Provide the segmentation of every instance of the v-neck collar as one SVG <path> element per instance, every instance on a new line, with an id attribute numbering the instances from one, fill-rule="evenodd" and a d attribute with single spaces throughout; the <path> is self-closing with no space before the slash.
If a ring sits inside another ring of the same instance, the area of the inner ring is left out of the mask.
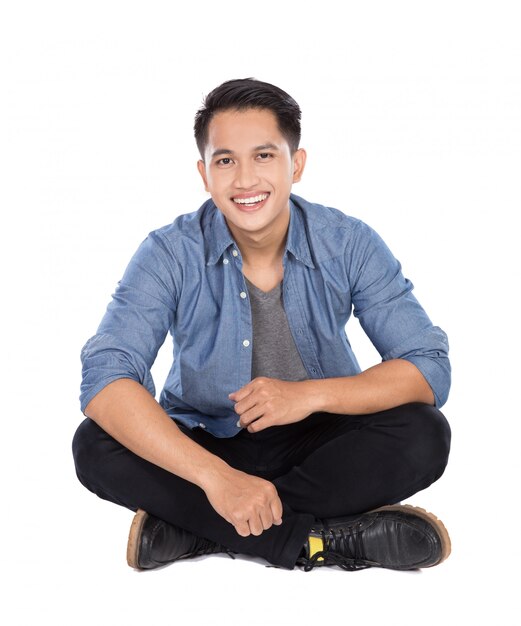
<path id="1" fill-rule="evenodd" d="M 264 291 L 251 282 L 245 275 L 244 277 L 246 282 L 248 286 L 256 295 L 265 299 L 269 299 L 269 298 L 279 294 L 282 286 L 282 281 L 279 282 L 275 287 L 268 291 Z"/>

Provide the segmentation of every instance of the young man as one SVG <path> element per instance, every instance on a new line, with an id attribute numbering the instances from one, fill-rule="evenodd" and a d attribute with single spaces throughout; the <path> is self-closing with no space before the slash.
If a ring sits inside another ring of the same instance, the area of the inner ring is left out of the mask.
<path id="1" fill-rule="evenodd" d="M 450 429 L 439 409 L 448 396 L 450 373 L 446 335 L 432 323 L 411 292 L 413 286 L 402 274 L 399 264 L 376 233 L 359 220 L 291 194 L 292 185 L 301 179 L 307 155 L 300 147 L 300 108 L 290 96 L 275 86 L 252 79 L 227 81 L 208 95 L 195 120 L 195 135 L 201 158 L 197 167 L 211 198 L 196 212 L 180 216 L 172 224 L 150 233 L 131 260 L 95 336 L 84 345 L 81 407 L 87 418 L 79 427 L 72 446 L 79 480 L 100 497 L 137 511 L 131 526 L 127 556 L 130 566 L 144 570 L 190 556 L 223 551 L 255 555 L 284 568 L 336 565 L 351 570 L 374 566 L 403 570 L 436 565 L 450 555 L 450 538 L 441 521 L 423 509 L 397 504 L 441 477 L 449 455 Z M 343 330 L 352 310 L 382 357 L 382 362 L 362 373 Z M 150 369 L 168 331 L 174 339 L 174 362 L 158 404 Z"/>

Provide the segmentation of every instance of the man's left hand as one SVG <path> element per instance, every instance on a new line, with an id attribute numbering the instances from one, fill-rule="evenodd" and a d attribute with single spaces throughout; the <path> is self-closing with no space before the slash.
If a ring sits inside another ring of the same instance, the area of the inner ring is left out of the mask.
<path id="1" fill-rule="evenodd" d="M 229 394 L 229 398 L 236 403 L 234 409 L 240 417 L 238 425 L 253 433 L 269 427 L 293 423 L 304 419 L 318 409 L 313 401 L 314 397 L 310 388 L 311 381 L 291 382 L 265 377 L 257 377 L 236 392 Z"/>

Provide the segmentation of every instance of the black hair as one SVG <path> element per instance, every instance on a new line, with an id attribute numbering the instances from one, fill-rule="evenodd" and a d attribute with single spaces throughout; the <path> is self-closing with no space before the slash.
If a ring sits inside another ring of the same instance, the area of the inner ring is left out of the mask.
<path id="1" fill-rule="evenodd" d="M 301 117 L 301 110 L 297 103 L 291 96 L 281 89 L 271 84 L 252 78 L 228 80 L 210 92 L 203 101 L 203 106 L 196 112 L 194 127 L 194 133 L 197 145 L 202 158 L 204 159 L 204 152 L 208 139 L 208 127 L 213 117 L 217 112 L 228 110 L 266 109 L 271 111 L 276 117 L 279 129 L 289 145 L 292 154 L 298 149 L 301 133 L 300 121 Z"/>

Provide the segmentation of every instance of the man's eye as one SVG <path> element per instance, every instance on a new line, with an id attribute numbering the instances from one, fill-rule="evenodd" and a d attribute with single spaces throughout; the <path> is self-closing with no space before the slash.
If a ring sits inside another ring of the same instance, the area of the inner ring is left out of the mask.
<path id="1" fill-rule="evenodd" d="M 270 153 L 259 153 L 258 156 L 260 160 L 269 160 L 272 156 L 272 154 Z"/>
<path id="2" fill-rule="evenodd" d="M 230 158 L 226 157 L 225 158 L 219 159 L 217 162 L 218 165 L 228 165 L 232 163 L 232 161 Z"/>

